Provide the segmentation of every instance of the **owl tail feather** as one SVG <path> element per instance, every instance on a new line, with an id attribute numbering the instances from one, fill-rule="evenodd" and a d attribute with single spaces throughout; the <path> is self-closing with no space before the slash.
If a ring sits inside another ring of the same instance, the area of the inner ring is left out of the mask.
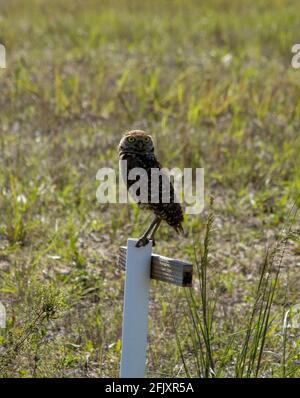
<path id="1" fill-rule="evenodd" d="M 174 228 L 178 235 L 180 235 L 184 233 L 184 230 L 181 224 L 176 224 L 178 225 L 174 226 Z"/>

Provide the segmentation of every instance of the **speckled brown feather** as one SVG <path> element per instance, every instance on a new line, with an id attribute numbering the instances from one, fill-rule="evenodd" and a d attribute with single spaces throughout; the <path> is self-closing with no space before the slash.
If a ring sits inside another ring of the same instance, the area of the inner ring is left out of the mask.
<path id="1" fill-rule="evenodd" d="M 135 130 L 127 133 L 126 132 L 119 145 L 119 156 L 121 160 L 127 160 L 127 178 L 130 170 L 137 167 L 145 169 L 148 176 L 148 204 L 138 203 L 138 205 L 142 208 L 150 210 L 158 217 L 167 222 L 167 224 L 174 228 L 177 233 L 179 234 L 183 232 L 182 224 L 183 220 L 183 213 L 181 205 L 175 201 L 174 187 L 168 178 L 168 182 L 170 185 L 170 203 L 162 203 L 162 195 L 163 185 L 161 179 L 159 186 L 159 198 L 158 203 L 151 203 L 151 169 L 154 168 L 161 169 L 161 165 L 157 160 L 154 153 L 154 146 L 147 148 L 150 150 L 144 150 L 138 151 L 135 145 L 130 145 L 124 137 L 132 136 L 137 138 L 140 137 L 150 136 L 144 132 L 139 130 Z M 137 181 L 127 179 L 127 190 Z"/>

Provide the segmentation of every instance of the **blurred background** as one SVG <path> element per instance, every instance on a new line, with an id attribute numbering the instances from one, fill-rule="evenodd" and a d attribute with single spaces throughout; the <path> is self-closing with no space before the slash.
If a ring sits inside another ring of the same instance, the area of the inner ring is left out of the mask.
<path id="1" fill-rule="evenodd" d="M 158 158 L 166 167 L 204 167 L 206 206 L 202 215 L 185 217 L 185 237 L 180 239 L 166 225 L 159 230 L 156 251 L 163 255 L 190 260 L 195 266 L 195 283 L 192 291 L 152 282 L 147 376 L 156 377 L 168 376 L 229 377 L 295 377 L 300 375 L 298 322 L 294 322 L 299 302 L 300 243 L 298 215 L 300 180 L 300 70 L 291 68 L 292 46 L 299 41 L 299 3 L 295 0 L 217 0 L 159 1 L 115 0 L 87 1 L 0 0 L 0 43 L 6 47 L 6 69 L 0 69 L 0 298 L 7 311 L 7 327 L 0 330 L 0 368 L 2 377 L 90 377 L 117 376 L 121 349 L 121 321 L 124 274 L 115 267 L 118 248 L 129 237 L 140 236 L 142 226 L 152 217 L 132 205 L 100 205 L 96 199 L 96 172 L 101 167 L 118 167 L 117 146 L 123 131 L 135 128 L 149 130 L 156 142 Z"/>

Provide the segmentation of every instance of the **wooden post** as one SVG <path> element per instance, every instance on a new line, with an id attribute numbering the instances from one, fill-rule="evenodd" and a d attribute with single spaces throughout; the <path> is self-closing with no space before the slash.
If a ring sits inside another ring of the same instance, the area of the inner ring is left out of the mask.
<path id="1" fill-rule="evenodd" d="M 127 247 L 121 246 L 119 252 L 118 266 L 122 269 L 126 271 L 124 297 L 122 340 L 122 349 L 120 373 L 120 377 L 124 378 L 136 377 L 134 378 L 144 377 L 146 358 L 146 354 L 148 327 L 148 310 L 150 279 L 154 279 L 184 287 L 192 287 L 192 264 L 181 260 L 169 258 L 152 253 L 152 245 L 151 241 L 146 247 L 135 247 L 137 239 L 128 239 Z"/>
<path id="2" fill-rule="evenodd" d="M 135 247 L 137 240 L 133 239 L 128 239 L 127 245 L 126 268 L 126 273 L 124 297 L 122 339 L 122 350 L 120 376 L 121 378 L 144 377 L 146 358 L 146 354 L 148 327 L 148 301 L 150 282 L 150 271 L 152 244 L 151 241 L 146 247 Z"/>

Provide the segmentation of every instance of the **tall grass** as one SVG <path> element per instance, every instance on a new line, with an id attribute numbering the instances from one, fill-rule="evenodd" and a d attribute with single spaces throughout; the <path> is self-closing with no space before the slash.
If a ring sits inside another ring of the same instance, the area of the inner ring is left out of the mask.
<path id="1" fill-rule="evenodd" d="M 194 253 L 196 268 L 198 286 L 197 292 L 201 293 L 199 298 L 193 289 L 188 289 L 186 296 L 188 304 L 190 319 L 186 319 L 189 330 L 196 370 L 197 377 L 215 377 L 215 367 L 213 355 L 213 315 L 216 302 L 208 294 L 209 283 L 207 279 L 207 270 L 209 266 L 209 252 L 211 241 L 211 231 L 213 226 L 214 214 L 210 210 L 207 221 L 203 245 L 198 246 L 198 251 L 194 244 Z M 186 362 L 183 353 L 179 336 L 176 331 L 176 339 L 180 354 L 183 361 L 185 370 L 188 376 L 191 376 Z M 212 201 L 211 206 L 212 209 Z"/>
<path id="2" fill-rule="evenodd" d="M 272 310 L 277 291 L 288 240 L 293 236 L 292 228 L 297 214 L 297 205 L 292 207 L 285 227 L 273 247 L 268 247 L 259 270 L 258 280 L 252 302 L 248 306 L 242 322 L 243 328 L 239 329 L 239 324 L 235 325 L 236 330 L 229 334 L 227 339 L 220 338 L 217 331 L 222 329 L 227 319 L 214 319 L 214 311 L 219 304 L 217 294 L 213 294 L 213 290 L 208 275 L 208 271 L 211 266 L 210 261 L 210 252 L 212 248 L 214 215 L 212 202 L 207 219 L 203 242 L 194 245 L 194 254 L 196 270 L 196 281 L 194 289 L 189 289 L 186 295 L 189 313 L 185 320 L 188 326 L 189 338 L 189 344 L 191 348 L 193 365 L 189 358 L 189 364 L 183 352 L 182 343 L 175 325 L 177 345 L 187 376 L 191 376 L 191 369 L 196 369 L 194 376 L 207 378 L 227 376 L 240 378 L 263 377 L 270 373 L 270 369 L 266 369 L 264 357 L 268 354 L 265 350 L 268 340 L 273 338 L 274 332 L 270 334 L 270 329 L 278 327 L 276 316 L 272 314 Z M 278 346 L 281 350 L 276 354 L 281 357 L 281 377 L 287 377 L 288 318 L 290 311 L 285 312 L 281 336 L 282 340 L 282 346 Z M 294 366 L 294 371 L 298 368 Z"/>

